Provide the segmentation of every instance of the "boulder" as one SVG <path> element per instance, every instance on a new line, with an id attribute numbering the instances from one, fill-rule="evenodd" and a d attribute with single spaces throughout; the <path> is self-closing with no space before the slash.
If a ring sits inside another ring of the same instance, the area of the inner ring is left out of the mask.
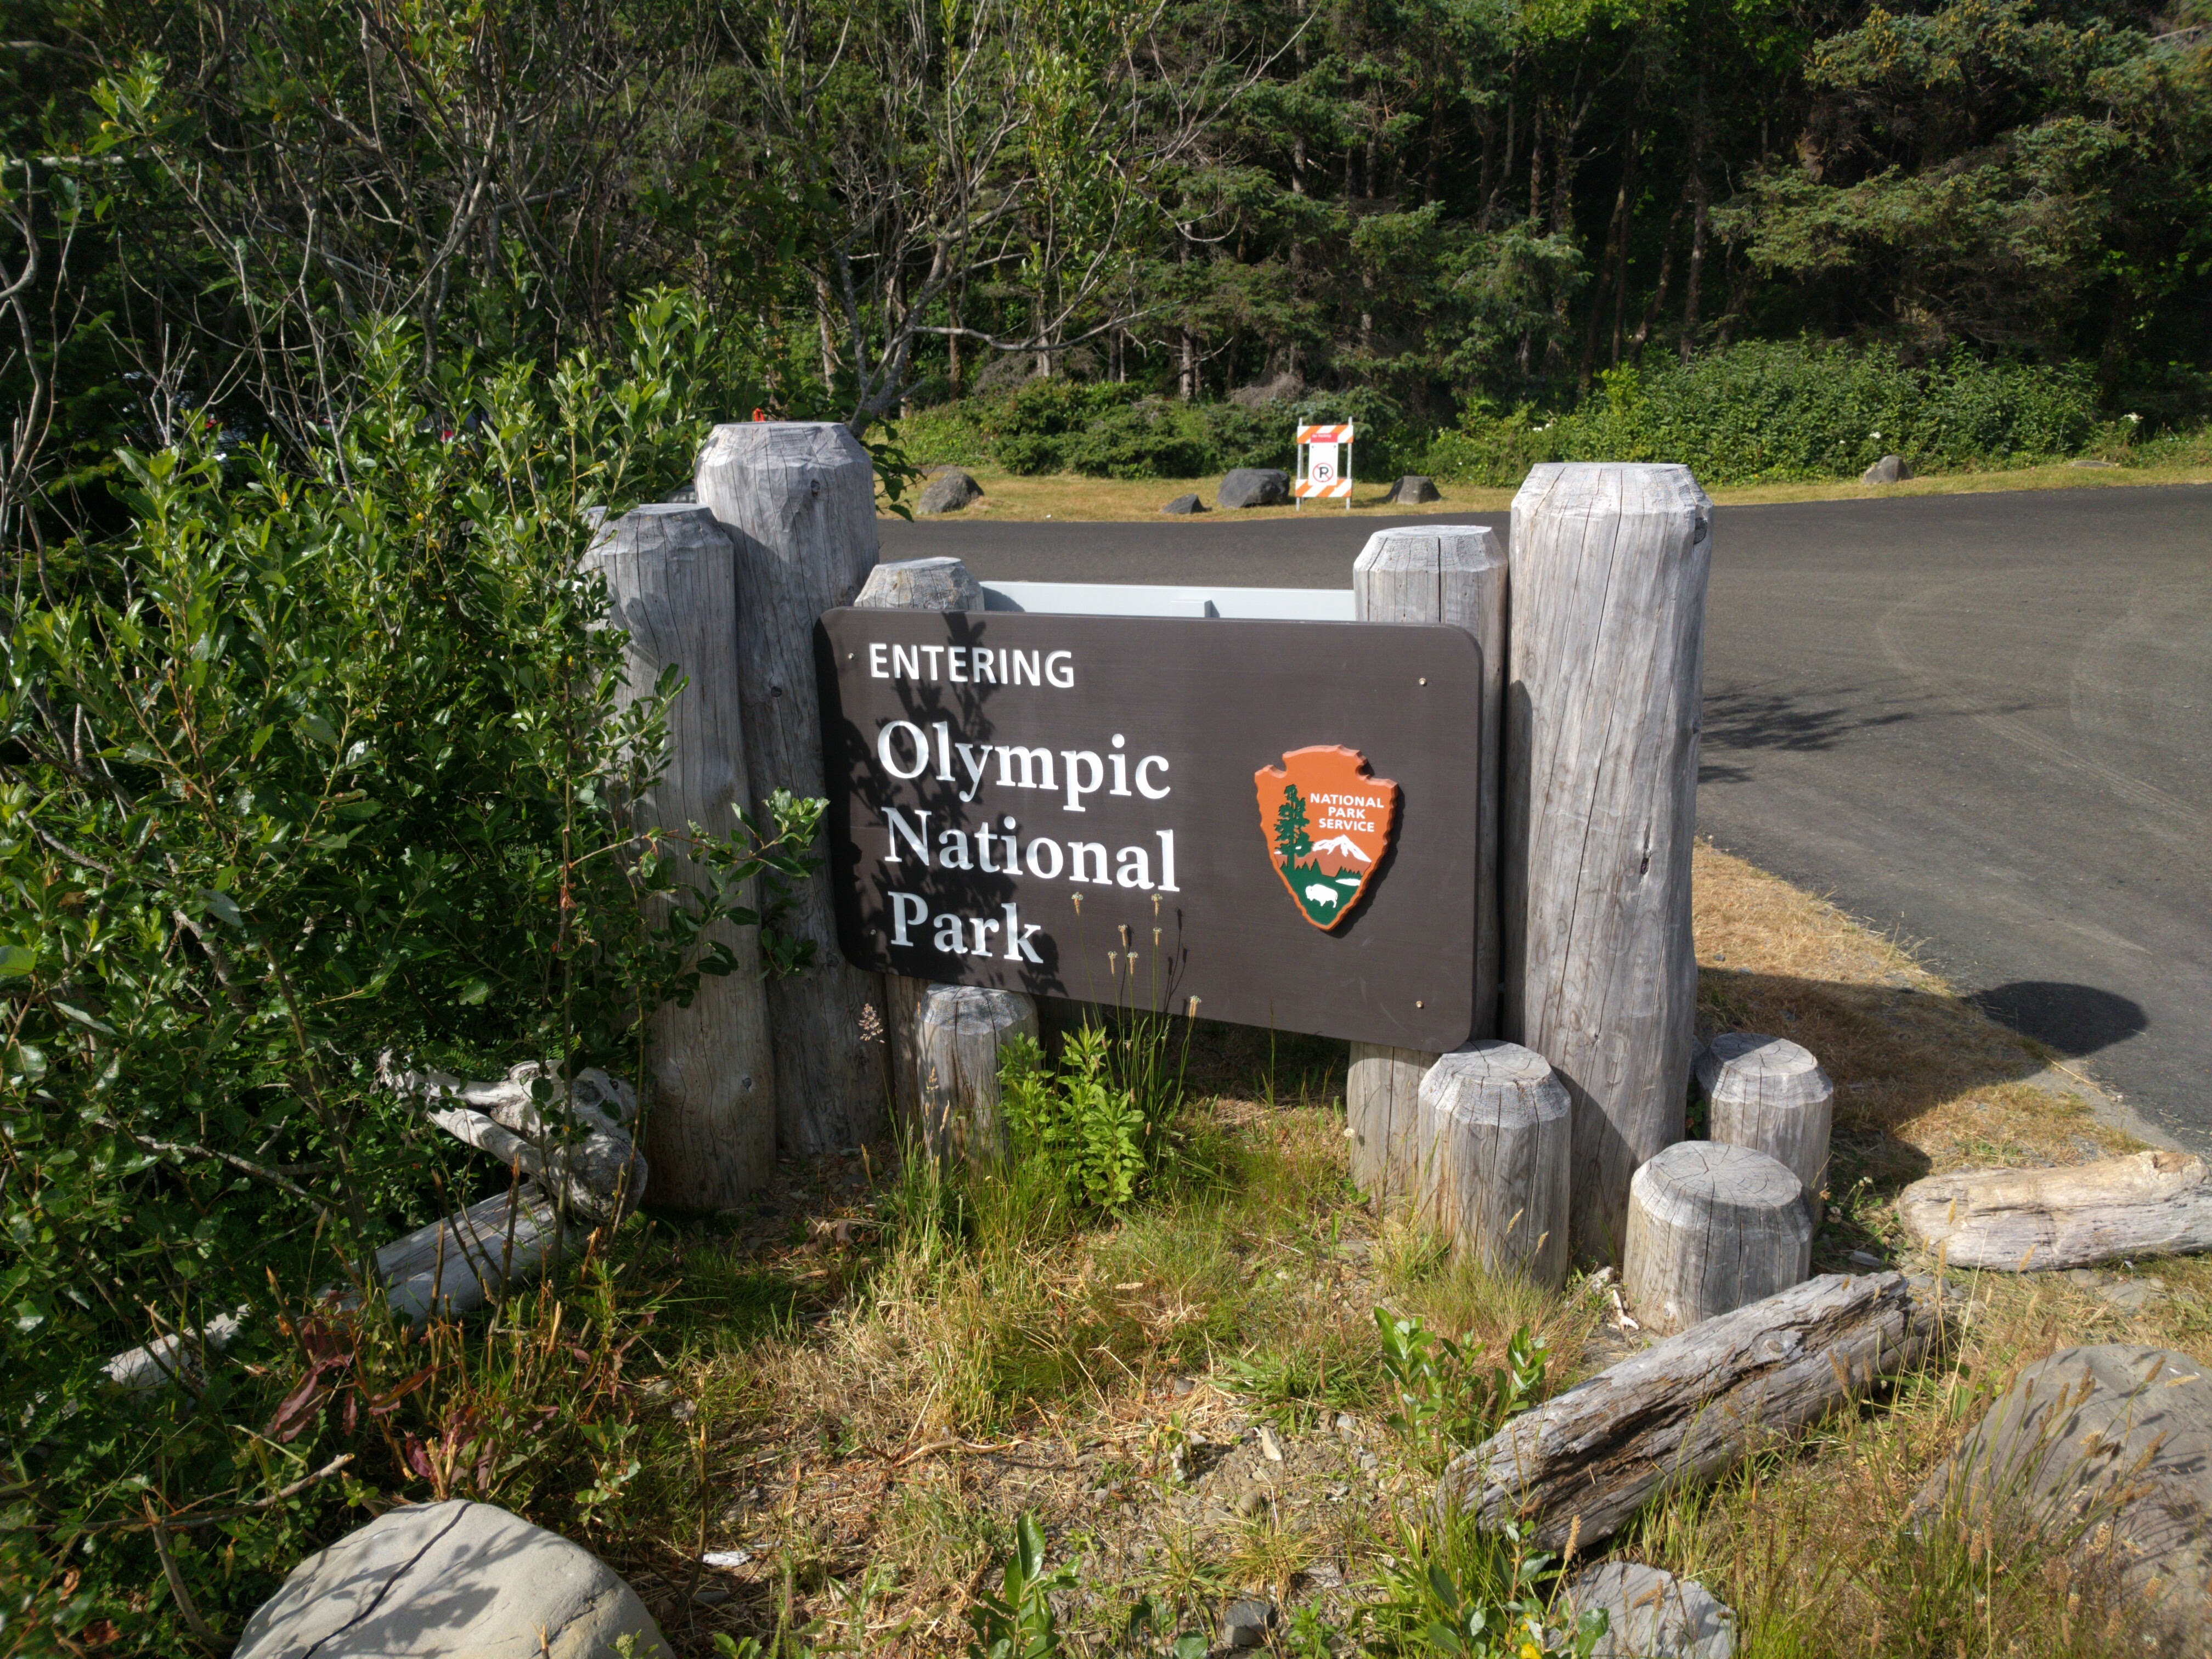
<path id="1" fill-rule="evenodd" d="M 923 514 L 937 514 L 961 510 L 984 495 L 981 487 L 972 476 L 957 467 L 943 467 L 933 474 L 916 501 L 915 511 Z"/>
<path id="2" fill-rule="evenodd" d="M 1207 509 L 1196 494 L 1185 494 L 1171 500 L 1159 509 L 1163 514 L 1175 515 L 1189 515 L 1205 513 Z"/>
<path id="3" fill-rule="evenodd" d="M 1290 500 L 1290 475 L 1278 468 L 1237 468 L 1226 474 L 1216 495 L 1218 504 L 1223 509 L 1242 509 L 1255 507 L 1287 504 Z"/>
<path id="4" fill-rule="evenodd" d="M 2212 1370 L 2178 1352 L 2132 1346 L 2103 1345 L 2067 1348 L 2027 1366 L 1978 1427 L 1923 1487 L 1912 1506 L 1920 1525 L 1979 1525 L 2036 1528 L 2064 1553 L 2077 1572 L 2098 1578 L 2139 1612 L 2147 1645 L 2170 1655 L 2212 1656 Z"/>
<path id="5" fill-rule="evenodd" d="M 1591 1659 L 1732 1659 L 1736 1645 L 1735 1614 L 1698 1583 L 1641 1563 L 1607 1561 L 1586 1568 L 1568 1584 L 1564 1594 L 1565 1626 L 1571 1632 L 1583 1613 L 1601 1609 L 1608 1615 L 1608 1631 L 1592 1651 Z"/>
<path id="6" fill-rule="evenodd" d="M 1950 1267 L 2014 1272 L 2076 1268 L 2135 1256 L 2188 1253 L 2212 1249 L 2212 1171 L 2202 1159 L 2179 1151 L 2158 1150 L 2074 1165 L 2032 1170 L 1972 1170 L 1929 1176 L 1909 1185 L 1898 1198 L 1899 1213 L 1908 1231 L 1930 1252 L 1941 1251 Z"/>
<path id="7" fill-rule="evenodd" d="M 1892 454 L 1883 456 L 1863 473 L 1860 482 L 1866 484 L 1890 484 L 1911 478 L 1913 474 L 1909 465 L 1900 456 Z"/>
<path id="8" fill-rule="evenodd" d="M 392 1510 L 301 1563 L 276 1594 L 248 1620 L 232 1659 L 430 1659 L 431 1656 L 467 1655 L 470 1659 L 614 1659 L 619 1638 L 631 1636 L 634 1659 L 671 1654 L 657 1624 L 627 1583 L 583 1547 L 491 1505 L 459 1500 Z"/>
<path id="9" fill-rule="evenodd" d="M 1392 502 L 1401 504 L 1425 504 L 1441 501 L 1441 495 L 1430 477 L 1419 475 L 1404 475 L 1398 479 L 1388 499 Z"/>

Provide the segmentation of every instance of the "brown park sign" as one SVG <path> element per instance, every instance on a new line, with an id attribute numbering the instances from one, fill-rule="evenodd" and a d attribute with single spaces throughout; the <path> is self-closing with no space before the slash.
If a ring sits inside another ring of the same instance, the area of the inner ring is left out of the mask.
<path id="1" fill-rule="evenodd" d="M 945 982 L 989 986 L 1432 1051 L 1458 1047 L 1473 1028 L 1481 670 L 1476 642 L 1462 629 L 1422 625 L 838 609 L 823 617 L 817 634 L 830 808 L 829 833 L 842 950 L 855 966 Z"/>

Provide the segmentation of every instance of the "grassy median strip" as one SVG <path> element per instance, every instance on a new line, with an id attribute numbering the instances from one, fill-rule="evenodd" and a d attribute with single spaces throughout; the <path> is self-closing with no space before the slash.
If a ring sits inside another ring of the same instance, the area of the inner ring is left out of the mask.
<path id="1" fill-rule="evenodd" d="M 1184 493 L 1196 493 L 1211 510 L 1217 501 L 1221 475 L 1194 478 L 1119 480 L 1066 474 L 1023 477 L 984 465 L 967 469 L 982 486 L 984 497 L 959 512 L 927 521 L 945 524 L 984 520 L 1150 521 L 1169 526 L 1221 521 L 1212 511 L 1194 520 L 1162 515 L 1164 504 Z M 1867 485 L 1848 479 L 1750 485 L 1711 491 L 1717 505 L 1747 505 L 2039 489 L 2212 483 L 2212 465 L 2081 466 L 2060 465 L 1930 475 L 1889 485 Z M 1442 500 L 1417 508 L 1395 505 L 1387 499 L 1395 479 L 1356 483 L 1349 514 L 1341 501 L 1240 510 L 1226 515 L 1236 521 L 1330 514 L 1340 518 L 1430 516 L 1449 522 L 1455 514 L 1504 513 L 1510 505 L 1514 491 L 1437 482 Z"/>

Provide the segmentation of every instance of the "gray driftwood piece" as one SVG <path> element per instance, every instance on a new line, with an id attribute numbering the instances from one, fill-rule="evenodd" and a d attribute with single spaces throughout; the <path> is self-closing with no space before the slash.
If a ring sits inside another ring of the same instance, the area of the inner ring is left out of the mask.
<path id="1" fill-rule="evenodd" d="M 1896 1273 L 1821 1276 L 1659 1342 L 1509 1421 L 1495 1437 L 1452 1461 L 1438 1484 L 1437 1508 L 1472 1512 L 1489 1528 L 1519 1516 L 1532 1521 L 1541 1548 L 1562 1548 L 1578 1519 L 1579 1547 L 1589 1548 L 1613 1534 L 1645 1502 L 1671 1486 L 1704 1483 L 1760 1451 L 1785 1443 L 1839 1404 L 1921 1358 L 1940 1330 L 1938 1291 Z"/>
<path id="2" fill-rule="evenodd" d="M 2160 1150 L 2081 1164 L 2047 1169 L 1966 1170 L 1930 1176 L 1909 1185 L 1897 1200 L 1899 1214 L 1908 1230 L 1931 1252 L 1941 1251 L 1949 1266 L 2017 1272 L 2075 1268 L 2126 1257 L 2212 1249 L 2212 1173 L 2203 1160 L 2181 1152 Z"/>
<path id="3" fill-rule="evenodd" d="M 1475 956 L 1475 1016 L 1470 1036 L 1487 1037 L 1496 1030 L 1500 945 L 1496 902 L 1502 706 L 1505 655 L 1505 560 L 1493 532 L 1480 526 L 1443 526 L 1375 532 L 1354 562 L 1354 616 L 1364 622 L 1447 623 L 1466 629 L 1478 641 L 1483 666 L 1482 744 L 1476 822 L 1468 829 L 1477 847 L 1477 934 L 1469 945 Z M 1419 1171 L 1419 1150 L 1398 1144 L 1415 1133 L 1415 1091 L 1434 1054 L 1356 1042 L 1352 1045 L 1346 1098 L 1355 1183 L 1378 1198 L 1408 1197 Z"/>
<path id="4" fill-rule="evenodd" d="M 1008 1150 L 1007 1127 L 1000 1109 L 1000 1063 L 1003 1048 L 1017 1036 L 1040 1037 L 1036 1000 L 1021 994 L 976 987 L 929 984 L 921 995 L 915 1031 L 918 1139 L 932 1157 L 982 1164 L 1001 1161 Z"/>
<path id="5" fill-rule="evenodd" d="M 1682 1136 L 1696 991 L 1690 896 L 1711 504 L 1685 466 L 1566 463 L 1535 466 L 1514 500 L 1510 547 L 1510 607 L 1501 883 L 1504 954 L 1500 1035 L 1541 1052 L 1559 1072 L 1574 1102 L 1573 1234 L 1578 1254 L 1617 1263 L 1625 1243 L 1629 1182 L 1635 1168 Z"/>
<path id="6" fill-rule="evenodd" d="M 638 1112 L 634 1090 L 599 1068 L 586 1068 L 568 1086 L 537 1062 L 522 1062 L 496 1083 L 467 1081 L 438 1071 L 394 1071 L 388 1054 L 379 1060 L 378 1081 L 403 1096 L 421 1099 L 429 1120 L 465 1143 L 491 1153 L 503 1167 L 518 1168 L 563 1200 L 570 1217 L 600 1223 L 618 1219 L 644 1197 L 649 1172 L 628 1130 Z"/>
<path id="7" fill-rule="evenodd" d="M 1671 1334 L 1781 1291 L 1805 1279 L 1809 1268 L 1811 1229 L 1799 1182 L 1784 1164 L 1750 1148 L 1705 1141 L 1680 1141 L 1658 1154 L 1637 1171 L 1632 1182 L 1622 1288 L 1641 1322 L 1656 1332 Z"/>
<path id="8" fill-rule="evenodd" d="M 1439 1058 L 1419 1085 L 1421 1119 L 1431 1135 L 1429 1155 L 1435 1167 L 1433 1209 L 1443 1231 L 1492 1273 L 1516 1273 L 1553 1289 L 1564 1283 L 1568 1266 L 1571 1107 L 1566 1091 L 1542 1056 L 1513 1043 L 1480 1039 Z"/>
<path id="9" fill-rule="evenodd" d="M 1380 1204 L 1413 1196 L 1420 1173 L 1417 1099 L 1421 1080 L 1437 1056 L 1431 1053 L 1355 1042 L 1352 1044 L 1346 1083 L 1347 1136 L 1351 1142 L 1351 1174 L 1355 1186 Z"/>
<path id="10" fill-rule="evenodd" d="M 454 1215 L 411 1232 L 378 1250 L 374 1261 L 392 1313 L 419 1326 L 432 1316 L 474 1312 L 515 1286 L 534 1281 L 552 1262 L 582 1248 L 584 1230 L 562 1226 L 554 1205 L 533 1182 L 526 1182 L 478 1201 Z"/>
<path id="11" fill-rule="evenodd" d="M 1803 1188 L 1808 1212 L 1817 1226 L 1826 1178 L 1832 1117 L 1833 1085 L 1810 1051 L 1785 1039 L 1745 1033 L 1726 1033 L 1697 1054 L 1694 1069 L 1699 1089 L 1709 1103 L 1709 1139 L 1747 1147 L 1773 1158 L 1793 1170 Z"/>
<path id="12" fill-rule="evenodd" d="M 827 790 L 812 637 L 822 612 L 854 603 L 878 557 L 872 459 L 847 428 L 837 422 L 757 422 L 718 425 L 702 452 L 696 477 L 699 501 L 731 532 L 737 548 L 738 612 L 735 650 L 753 809 L 765 830 L 767 799 L 778 787 L 812 798 Z M 796 890 L 778 927 L 815 948 L 811 965 L 769 986 L 779 1146 L 787 1154 L 816 1158 L 862 1144 L 883 1125 L 888 1073 L 881 1047 L 868 1036 L 869 1012 L 884 1000 L 880 978 L 849 967 L 837 946 L 827 865 Z"/>
<path id="13" fill-rule="evenodd" d="M 712 514 L 699 506 L 653 505 L 634 509 L 601 531 L 585 562 L 605 579 L 611 599 L 610 624 L 628 632 L 625 703 L 648 698 L 665 668 L 679 665 L 689 681 L 668 714 L 670 765 L 638 810 L 643 822 L 680 837 L 692 822 L 713 836 L 740 832 L 733 809 L 749 805 L 749 781 L 735 650 L 738 604 L 735 548 Z M 726 1210 L 769 1182 L 775 1161 L 775 1088 L 768 1003 L 758 968 L 758 929 L 720 923 L 711 932 L 737 958 L 736 972 L 703 979 L 689 1008 L 665 1006 L 653 1014 L 647 1047 L 653 1107 L 644 1127 L 647 1152 L 659 1176 L 656 1200 L 684 1211 Z M 678 879 L 700 881 L 696 865 L 678 858 Z"/>

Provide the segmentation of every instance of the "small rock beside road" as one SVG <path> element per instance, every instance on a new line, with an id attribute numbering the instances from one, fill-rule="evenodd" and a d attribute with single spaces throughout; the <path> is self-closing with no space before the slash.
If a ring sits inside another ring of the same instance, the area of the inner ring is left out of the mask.
<path id="1" fill-rule="evenodd" d="M 1733 1610 L 1711 1595 L 1700 1583 L 1640 1563 L 1607 1561 L 1586 1569 L 1570 1583 L 1565 1596 L 1565 1624 L 1571 1631 L 1583 1613 L 1597 1608 L 1607 1613 L 1609 1629 L 1593 1650 L 1592 1659 L 1731 1659 L 1735 1650 L 1735 1616 Z"/>
<path id="2" fill-rule="evenodd" d="M 1200 498 L 1196 494 L 1185 494 L 1173 499 L 1160 508 L 1162 514 L 1174 515 L 1192 515 L 1204 513 L 1207 510 Z"/>
<path id="3" fill-rule="evenodd" d="M 985 494 L 973 476 L 957 467 L 944 467 L 934 473 L 916 501 L 915 511 L 922 514 L 937 514 L 962 510 Z"/>
<path id="4" fill-rule="evenodd" d="M 1403 475 L 1397 481 L 1387 499 L 1393 503 L 1410 505 L 1432 503 L 1443 498 L 1431 477 L 1420 475 Z"/>
<path id="5" fill-rule="evenodd" d="M 2076 1571 L 2106 1577 L 2137 1606 L 2158 1651 L 2186 1656 L 2212 1656 L 2212 1373 L 2183 1354 L 2140 1346 L 2102 1345 L 2065 1349 L 2027 1366 L 1971 1436 L 1929 1479 L 1913 1502 L 1923 1525 L 1973 1525 L 1987 1512 L 2005 1526 L 2039 1526 L 2064 1549 Z"/>
<path id="6" fill-rule="evenodd" d="M 1893 454 L 1883 456 L 1861 475 L 1860 483 L 1866 484 L 1890 484 L 1911 479 L 1914 476 L 1911 468 L 1902 457 Z"/>
<path id="7" fill-rule="evenodd" d="M 626 1583 L 585 1548 L 491 1504 L 453 1500 L 393 1510 L 303 1561 L 246 1624 L 233 1659 L 397 1659 L 466 1654 L 483 1659 L 615 1659 L 621 1638 L 630 1638 L 633 1659 L 667 1659 L 670 1651 L 653 1618 Z"/>
<path id="8" fill-rule="evenodd" d="M 1226 474 L 1217 493 L 1218 504 L 1224 510 L 1286 504 L 1290 499 L 1290 476 L 1283 470 L 1267 468 L 1237 468 Z"/>

